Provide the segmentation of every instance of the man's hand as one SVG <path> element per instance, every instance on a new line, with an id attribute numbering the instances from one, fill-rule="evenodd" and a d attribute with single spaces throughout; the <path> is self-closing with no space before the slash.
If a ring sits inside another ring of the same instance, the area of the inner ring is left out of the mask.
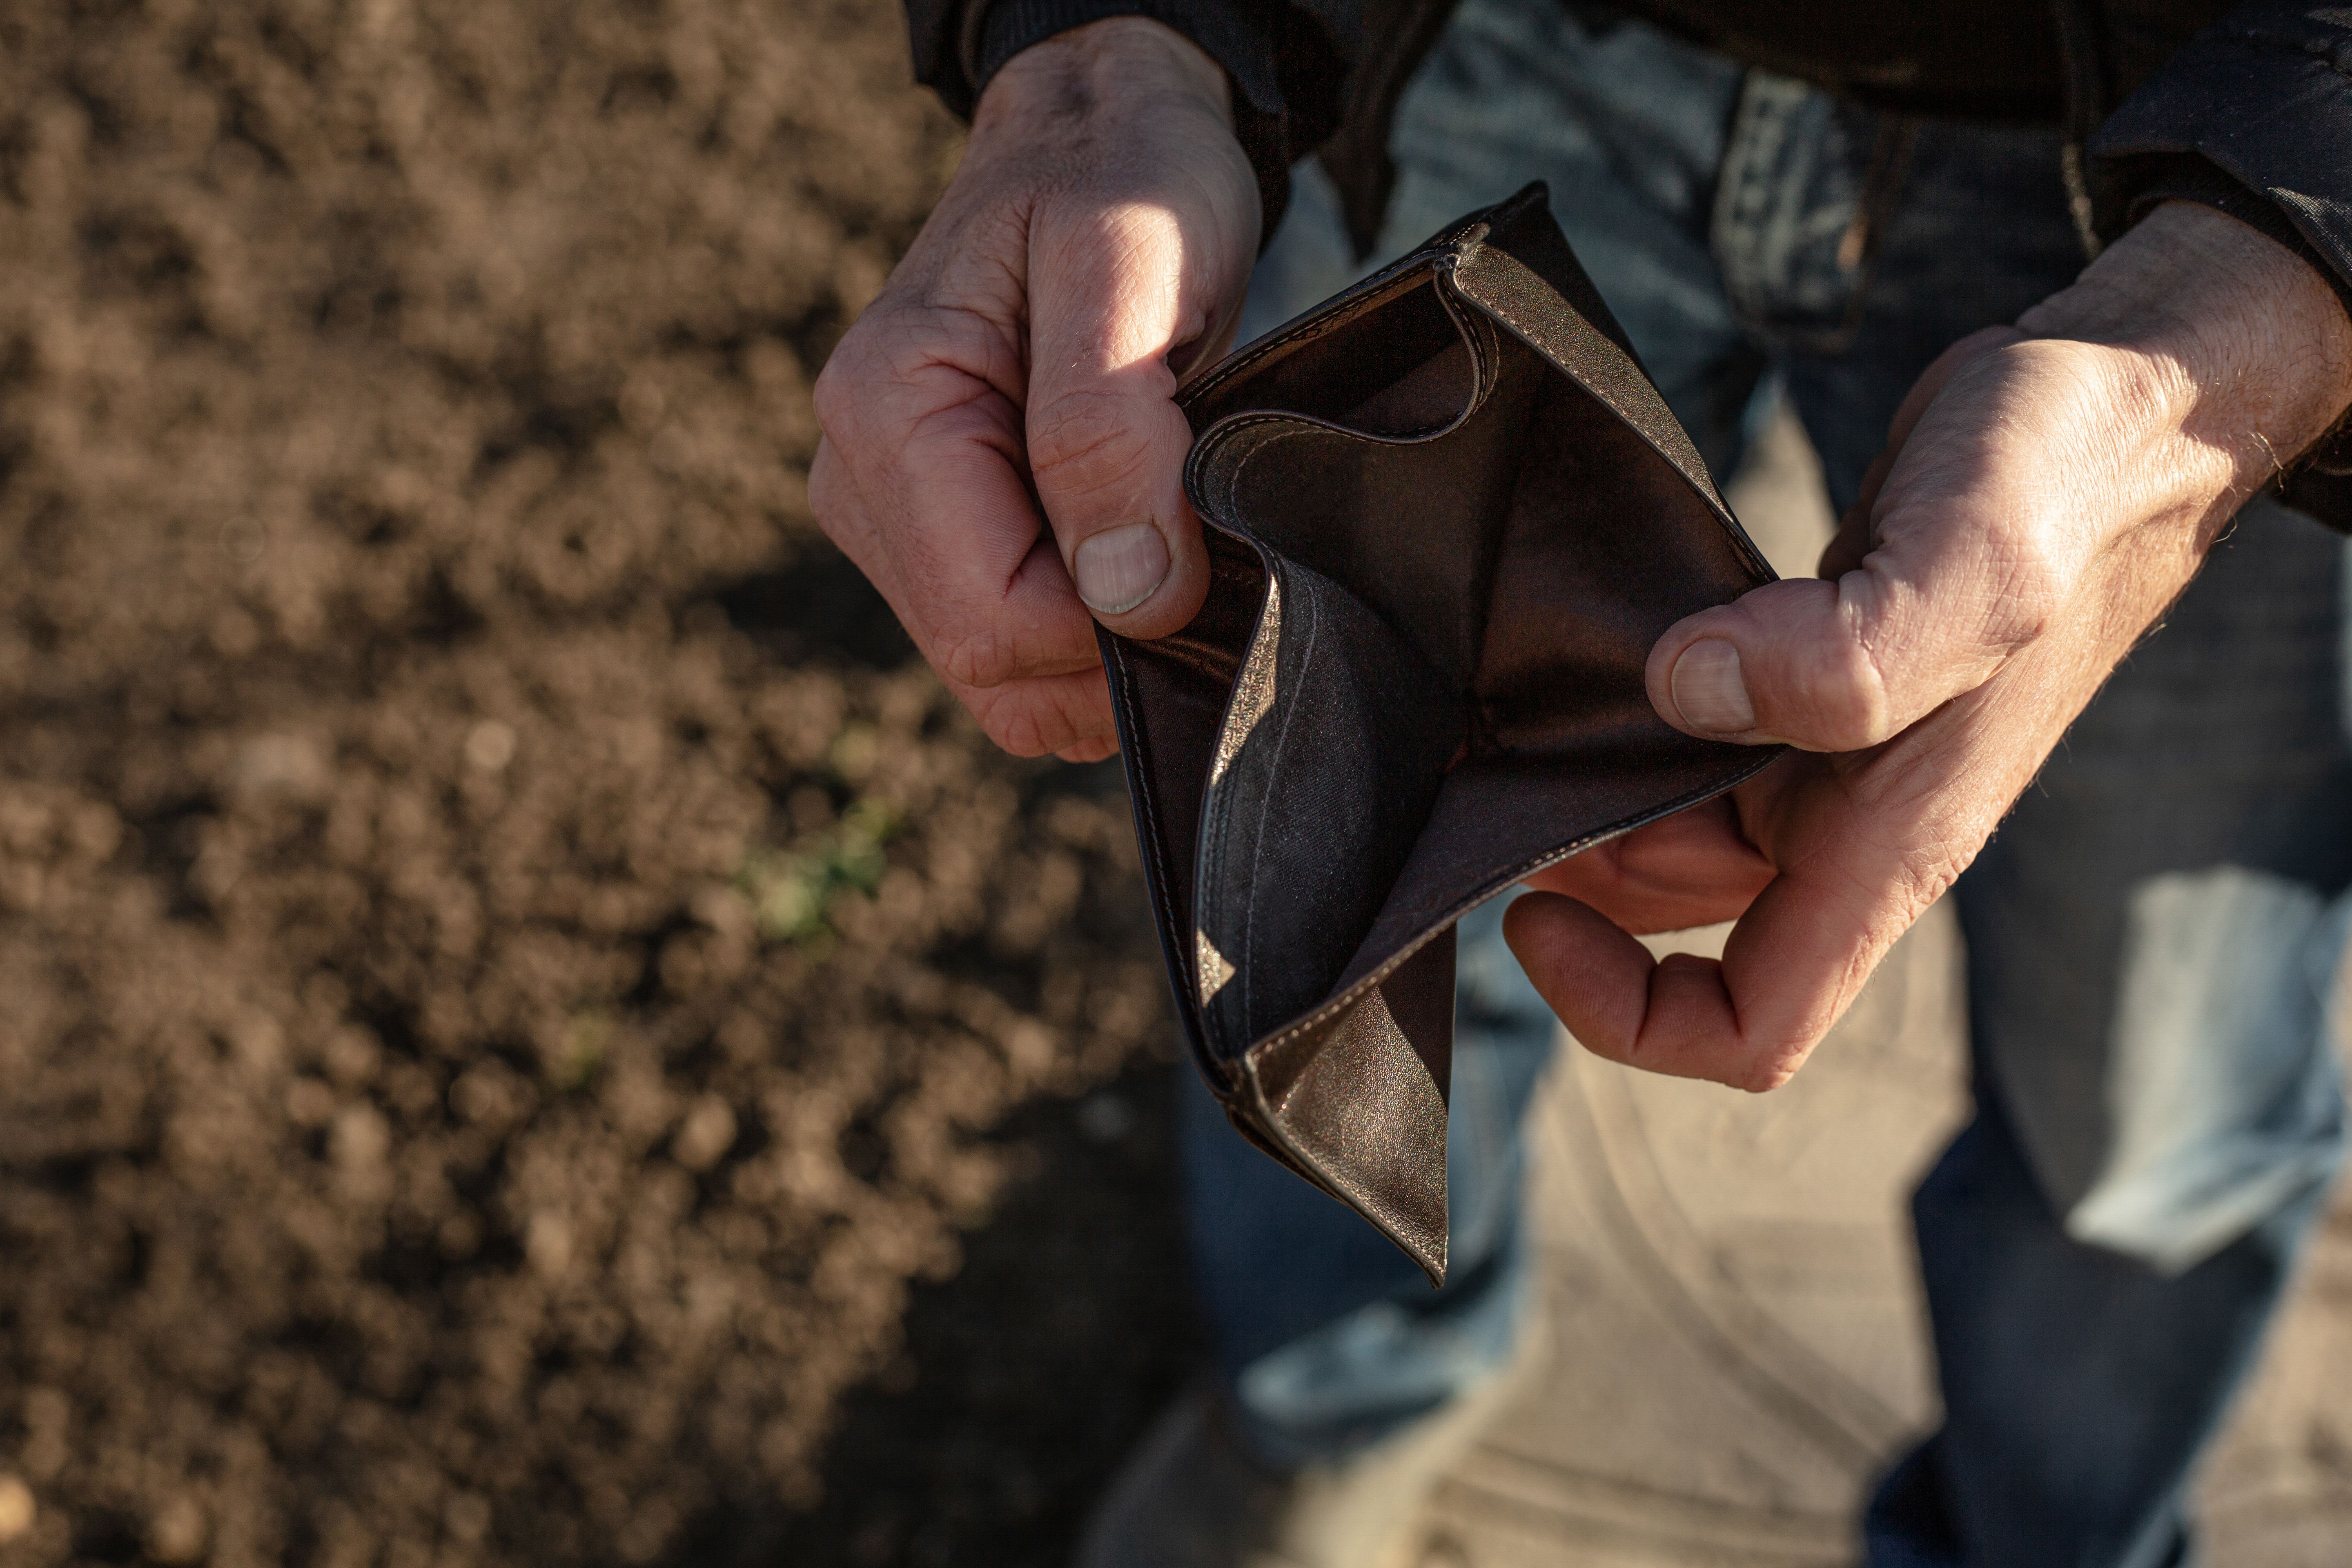
<path id="1" fill-rule="evenodd" d="M 1180 481 L 1191 434 L 1171 396 L 1181 369 L 1218 358 L 1238 316 L 1258 238 L 1259 205 L 1253 171 L 1232 132 L 1227 80 L 1215 62 L 1171 30 L 1142 18 L 1111 18 L 1023 50 L 996 75 L 980 102 L 964 163 L 909 253 L 829 361 L 815 391 L 824 436 L 811 475 L 812 503 L 822 526 L 879 588 L 930 663 L 998 743 L 1015 752 L 1095 761 L 1118 750 L 1092 619 L 1133 637 L 1161 637 L 1186 625 L 1206 596 L 1207 558 Z"/>
<path id="2" fill-rule="evenodd" d="M 1964 339 L 1925 373 L 1893 421 L 1889 440 L 1814 580 L 1781 582 L 1679 623 L 1658 642 L 1646 667 L 1653 705 L 1692 735 L 1801 748 L 1725 800 L 1624 837 L 1539 877 L 1507 919 L 1507 935 L 1540 992 L 1588 1048 L 1627 1064 L 1762 1090 L 1785 1081 L 1848 1005 L 1891 944 L 1956 879 L 2116 663 L 2185 586 L 2238 507 L 2352 403 L 2352 318 L 2308 264 L 2252 228 L 2209 209 L 2176 203 L 2160 207 L 2063 291 L 2008 327 Z M 1655 963 L 1632 935 L 1737 918 L 1721 963 L 1680 954 Z"/>

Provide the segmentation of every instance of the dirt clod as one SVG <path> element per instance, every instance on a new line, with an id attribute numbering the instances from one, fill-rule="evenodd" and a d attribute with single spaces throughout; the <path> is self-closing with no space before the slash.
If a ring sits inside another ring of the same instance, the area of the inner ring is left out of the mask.
<path id="1" fill-rule="evenodd" d="M 38 1514 L 33 1492 L 18 1477 L 0 1472 L 0 1545 L 15 1542 L 30 1531 Z"/>

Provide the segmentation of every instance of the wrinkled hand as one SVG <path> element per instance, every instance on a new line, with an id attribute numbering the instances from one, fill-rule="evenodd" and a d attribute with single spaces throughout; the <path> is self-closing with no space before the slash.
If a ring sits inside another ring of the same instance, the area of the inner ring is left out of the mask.
<path id="1" fill-rule="evenodd" d="M 2187 584 L 2239 505 L 2352 403 L 2352 319 L 2307 263 L 2250 227 L 2206 208 L 2162 205 L 2063 291 L 2020 320 L 1956 343 L 1924 374 L 1894 420 L 1887 444 L 1814 579 L 1773 584 L 1670 628 L 1646 666 L 1652 701 L 1665 721 L 1694 735 L 1801 748 L 1725 799 L 1619 839 L 1539 876 L 1507 918 L 1507 935 L 1541 994 L 1589 1049 L 1633 1066 L 1763 1090 L 1791 1077 L 1899 935 L 1954 882 L 2116 664 Z M 1685 954 L 1654 962 L 1633 936 L 1738 918 L 1719 963 Z"/>
<path id="2" fill-rule="evenodd" d="M 1258 238 L 1259 205 L 1253 170 L 1233 135 L 1225 75 L 1204 53 L 1160 24 L 1121 16 L 1082 26 L 1021 52 L 998 73 L 981 100 L 963 165 L 907 257 L 830 359 L 815 390 L 824 437 L 811 473 L 811 501 L 821 525 L 883 593 L 929 662 L 999 744 L 1015 752 L 1097 761 L 1118 749 L 1092 620 L 1133 637 L 1161 637 L 1186 625 L 1206 596 L 1207 558 L 1180 481 L 1191 432 L 1171 398 L 1181 369 L 1217 359 L 1237 320 Z"/>

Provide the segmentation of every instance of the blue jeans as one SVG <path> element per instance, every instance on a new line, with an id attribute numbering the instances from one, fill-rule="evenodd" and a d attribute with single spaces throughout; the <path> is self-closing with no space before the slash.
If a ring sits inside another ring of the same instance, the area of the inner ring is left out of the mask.
<path id="1" fill-rule="evenodd" d="M 1873 1565 L 2053 1563 L 2139 1568 L 2189 1561 L 2186 1479 L 2254 1353 L 2344 1144 L 2343 1100 L 2322 1016 L 2352 900 L 2352 772 L 2343 700 L 2344 544 L 2308 520 L 2257 500 L 2158 632 L 2125 663 L 1955 893 L 1968 939 L 1976 1116 L 1918 1188 L 1913 1206 L 1948 1415 L 1943 1428 L 1892 1469 L 1871 1505 L 1865 1531 Z M 1255 272 L 1244 338 L 1307 308 L 1461 214 L 1541 177 L 1577 252 L 1717 475 L 1737 465 L 1759 386 L 1778 384 L 1811 437 L 1835 506 L 1849 504 L 1905 391 L 1943 347 L 2063 288 L 2080 268 L 2053 132 L 1886 118 L 1624 22 L 1549 0 L 1468 0 L 1404 100 L 1393 145 L 1401 174 L 1379 254 L 1358 265 L 1319 171 L 1301 164 L 1293 211 Z M 1450 1150 L 1454 1276 L 1439 1292 L 1359 1221 L 1244 1144 L 1196 1084 L 1182 1106 L 1188 1206 L 1201 1294 L 1235 1400 L 1268 1458 L 1298 1461 L 1378 1438 L 1473 1384 L 1508 1353 L 1526 1292 L 1518 1125 L 1557 1027 L 1499 940 L 1499 905 L 1465 921 Z"/>

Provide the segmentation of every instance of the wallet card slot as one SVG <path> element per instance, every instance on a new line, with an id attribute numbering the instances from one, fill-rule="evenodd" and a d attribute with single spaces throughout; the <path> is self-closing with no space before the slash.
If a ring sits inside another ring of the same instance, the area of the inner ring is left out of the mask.
<path id="1" fill-rule="evenodd" d="M 1479 353 L 1483 394 L 1447 428 L 1414 439 L 1381 439 L 1286 414 L 1244 415 L 1225 421 L 1196 448 L 1190 486 L 1202 513 L 1237 528 L 1272 552 L 1349 586 L 1448 674 L 1464 693 L 1473 686 L 1485 633 L 1491 581 L 1515 483 L 1511 449 L 1520 438 L 1544 371 L 1523 350 L 1493 365 Z"/>
<path id="2" fill-rule="evenodd" d="M 1225 378 L 1185 395 L 1184 402 L 1196 431 L 1210 432 L 1220 419 L 1284 413 L 1377 439 L 1412 439 L 1447 429 L 1473 410 L 1486 387 L 1486 360 L 1455 306 L 1441 290 L 1427 265 L 1348 310 L 1286 338 L 1276 334 L 1250 352 L 1250 374 L 1238 381 Z"/>
<path id="3" fill-rule="evenodd" d="M 1566 378 L 1547 375 L 1533 406 L 1503 522 L 1474 682 L 1484 742 L 1492 749 L 1600 763 L 1677 735 L 1652 710 L 1644 679 L 1649 652 L 1661 636 L 1696 606 L 1727 602 L 1770 578 L 1752 568 L 1712 507 L 1612 412 Z"/>
<path id="4" fill-rule="evenodd" d="M 1193 908 L 1195 978 L 1211 1051 L 1236 1058 L 1257 1038 L 1327 997 L 1386 898 L 1440 790 L 1465 720 L 1454 682 L 1353 594 L 1309 569 L 1276 557 L 1267 599 L 1282 605 L 1278 623 L 1261 618 L 1255 658 L 1270 643 L 1274 664 L 1271 703 L 1208 791 L 1202 813 Z M 1415 724 L 1401 730 L 1384 720 L 1398 711 L 1413 713 Z"/>
<path id="5" fill-rule="evenodd" d="M 1242 542 L 1212 529 L 1205 531 L 1212 581 L 1204 607 L 1191 624 L 1169 637 L 1141 642 L 1098 631 L 1133 795 L 1156 927 L 1171 973 L 1182 976 L 1176 1000 L 1189 1042 L 1204 1069 L 1217 1076 L 1226 1071 L 1207 1047 L 1201 1022 L 1193 909 L 1197 844 L 1211 763 L 1232 689 L 1246 656 L 1268 577 L 1256 552 Z"/>
<path id="6" fill-rule="evenodd" d="M 1773 575 L 1762 554 L 1723 503 L 1702 458 L 1658 391 L 1543 205 L 1540 186 L 1531 186 L 1496 213 L 1496 226 L 1485 242 L 1465 248 L 1449 273 L 1462 300 L 1553 366 L 1561 376 L 1614 416 L 1623 429 L 1655 456 L 1647 460 L 1628 453 L 1627 472 L 1647 468 L 1661 458 L 1706 506 L 1752 572 L 1769 582 Z"/>

